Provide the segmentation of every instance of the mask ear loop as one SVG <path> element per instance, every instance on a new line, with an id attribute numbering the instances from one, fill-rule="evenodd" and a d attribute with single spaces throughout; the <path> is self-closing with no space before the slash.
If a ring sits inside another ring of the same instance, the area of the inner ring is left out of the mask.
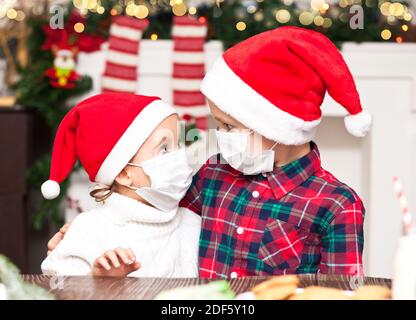
<path id="1" fill-rule="evenodd" d="M 269 150 L 273 150 L 278 143 L 277 140 Z M 254 133 L 255 131 L 251 129 L 249 130 L 251 130 L 247 135 L 247 137 Z"/>
<path id="2" fill-rule="evenodd" d="M 142 167 L 142 165 L 141 164 L 127 163 L 127 165 L 130 165 L 136 167 Z"/>
<path id="3" fill-rule="evenodd" d="M 275 149 L 274 151 L 275 146 L 279 143 L 276 141 L 273 146 L 272 146 L 270 150 L 272 150 L 274 153 L 274 157 L 276 153 Z M 274 169 L 276 166 L 274 161 L 273 164 Z"/>

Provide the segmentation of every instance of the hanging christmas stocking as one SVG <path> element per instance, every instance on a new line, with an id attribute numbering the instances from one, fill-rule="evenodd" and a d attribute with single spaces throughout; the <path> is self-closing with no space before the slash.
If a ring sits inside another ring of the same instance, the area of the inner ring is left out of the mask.
<path id="1" fill-rule="evenodd" d="M 174 43 L 173 66 L 173 103 L 182 119 L 189 123 L 195 123 L 196 127 L 200 129 L 207 129 L 207 117 L 209 113 L 205 102 L 205 98 L 200 91 L 200 85 L 205 73 L 205 64 L 204 45 L 207 33 L 207 25 L 205 17 L 199 19 L 188 16 L 178 17 L 174 16 L 173 21 L 172 36 Z"/>
<path id="2" fill-rule="evenodd" d="M 102 92 L 126 92 L 135 93 L 137 89 L 138 66 L 139 58 L 139 46 L 142 34 L 148 25 L 148 21 L 126 16 L 116 16 L 112 21 L 109 37 L 109 46 L 107 54 L 105 71 L 102 80 Z"/>

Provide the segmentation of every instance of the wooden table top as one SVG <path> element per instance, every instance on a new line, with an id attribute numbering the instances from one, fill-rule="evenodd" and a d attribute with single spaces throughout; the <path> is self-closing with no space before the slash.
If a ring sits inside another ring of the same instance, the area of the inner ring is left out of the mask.
<path id="1" fill-rule="evenodd" d="M 56 299 L 69 300 L 126 300 L 153 299 L 159 292 L 169 289 L 207 283 L 211 280 L 205 279 L 177 279 L 155 278 L 136 278 L 130 277 L 121 279 L 109 278 L 97 278 L 86 276 L 57 277 L 42 275 L 23 275 L 23 279 L 28 282 L 36 284 L 44 288 L 53 294 Z M 345 290 L 351 290 L 363 283 L 391 287 L 391 280 L 379 278 L 365 277 L 361 280 L 350 276 L 326 275 L 307 274 L 305 275 L 299 275 L 301 282 L 301 287 L 316 285 L 337 288 Z M 268 278 L 265 277 L 248 277 L 229 280 L 231 287 L 236 294 L 248 291 L 257 284 Z"/>

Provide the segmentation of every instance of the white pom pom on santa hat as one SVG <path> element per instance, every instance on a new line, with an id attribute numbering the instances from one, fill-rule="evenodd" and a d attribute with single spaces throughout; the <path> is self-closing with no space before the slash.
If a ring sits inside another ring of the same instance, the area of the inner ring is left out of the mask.
<path id="1" fill-rule="evenodd" d="M 60 188 L 59 184 L 55 181 L 51 180 L 47 180 L 42 184 L 41 189 L 42 194 L 45 199 L 50 200 L 55 199 L 60 193 Z"/>
<path id="2" fill-rule="evenodd" d="M 354 136 L 359 137 L 363 137 L 370 131 L 372 120 L 371 114 L 367 111 L 364 110 L 360 112 L 361 113 L 346 116 L 344 119 L 345 126 L 348 132 Z"/>

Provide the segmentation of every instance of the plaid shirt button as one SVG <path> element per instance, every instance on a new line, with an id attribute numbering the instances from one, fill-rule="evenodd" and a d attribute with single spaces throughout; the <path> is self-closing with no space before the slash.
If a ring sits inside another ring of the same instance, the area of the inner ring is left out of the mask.
<path id="1" fill-rule="evenodd" d="M 239 234 L 240 235 L 244 233 L 244 229 L 242 227 L 238 227 L 236 231 L 238 235 Z"/>
<path id="2" fill-rule="evenodd" d="M 238 276 L 237 272 L 231 272 L 230 276 L 232 277 L 230 278 L 237 278 Z"/>
<path id="3" fill-rule="evenodd" d="M 256 190 L 252 192 L 252 196 L 255 198 L 258 198 L 259 196 L 259 192 Z"/>

